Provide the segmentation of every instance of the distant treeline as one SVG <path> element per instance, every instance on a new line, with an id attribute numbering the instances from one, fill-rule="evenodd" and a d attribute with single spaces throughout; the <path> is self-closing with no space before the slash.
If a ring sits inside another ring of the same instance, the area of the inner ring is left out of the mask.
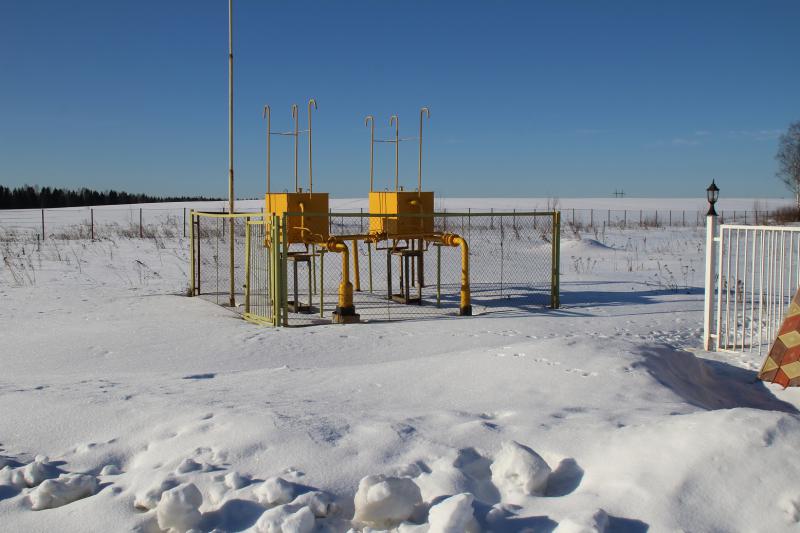
<path id="1" fill-rule="evenodd" d="M 220 200 L 218 198 L 196 197 L 166 197 L 152 196 L 111 190 L 101 191 L 85 188 L 75 190 L 24 185 L 13 189 L 0 185 L 0 209 L 52 208 L 145 203 Z"/>

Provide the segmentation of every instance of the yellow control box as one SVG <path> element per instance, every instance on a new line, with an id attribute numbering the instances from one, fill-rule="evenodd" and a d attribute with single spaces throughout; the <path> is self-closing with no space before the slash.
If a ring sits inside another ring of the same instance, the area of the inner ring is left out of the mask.
<path id="1" fill-rule="evenodd" d="M 281 216 L 285 213 L 308 213 L 310 216 L 290 215 L 287 219 L 287 239 L 290 244 L 297 243 L 323 242 L 327 240 L 329 235 L 329 193 L 287 192 L 278 193 L 266 193 L 265 198 L 265 212 L 267 216 L 274 214 Z"/>
<path id="2" fill-rule="evenodd" d="M 397 235 L 416 235 L 433 233 L 434 225 L 433 216 L 402 216 L 403 215 L 433 215 L 434 195 L 432 191 L 427 192 L 405 191 L 378 191 L 369 193 L 370 233 L 384 233 L 388 236 Z M 384 214 L 401 216 L 376 216 Z"/>

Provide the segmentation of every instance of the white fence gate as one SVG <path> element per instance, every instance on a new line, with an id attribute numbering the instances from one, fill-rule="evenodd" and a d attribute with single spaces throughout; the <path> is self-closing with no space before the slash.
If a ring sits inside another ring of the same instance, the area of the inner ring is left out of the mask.
<path id="1" fill-rule="evenodd" d="M 800 227 L 774 226 L 716 225 L 713 217 L 708 217 L 704 340 L 705 348 L 725 351 L 766 353 L 777 333 L 789 304 L 800 284 Z"/>

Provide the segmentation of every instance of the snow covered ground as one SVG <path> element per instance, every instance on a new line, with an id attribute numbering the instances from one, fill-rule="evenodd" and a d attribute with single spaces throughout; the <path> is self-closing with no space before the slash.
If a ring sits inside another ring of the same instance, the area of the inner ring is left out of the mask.
<path id="1" fill-rule="evenodd" d="M 446 198 L 436 195 L 436 211 L 512 211 L 529 211 L 562 209 L 564 223 L 573 222 L 581 226 L 603 226 L 604 221 L 616 226 L 644 225 L 649 226 L 701 226 L 708 206 L 704 198 L 534 198 L 530 197 L 510 198 Z M 184 232 L 188 226 L 186 221 L 187 213 L 192 209 L 216 212 L 228 210 L 227 200 L 198 202 L 140 204 L 44 209 L 0 210 L 0 236 L 10 233 L 31 234 L 42 233 L 43 226 L 45 235 L 90 237 L 92 221 L 98 236 L 110 234 L 135 236 L 139 234 L 141 224 L 146 232 L 159 227 L 169 227 L 171 231 Z M 764 217 L 765 212 L 792 205 L 794 200 L 779 198 L 723 198 L 717 203 L 717 209 L 726 221 L 751 223 Z M 369 207 L 368 198 L 331 198 L 329 207 L 335 212 L 367 212 Z M 263 209 L 263 199 L 237 200 L 236 211 L 259 211 Z"/>
<path id="2" fill-rule="evenodd" d="M 453 319 L 275 329 L 255 326 L 200 298 L 185 298 L 188 244 L 183 238 L 88 240 L 0 243 L 3 259 L 0 286 L 0 531 L 241 531 L 366 531 L 395 528 L 399 531 L 720 532 L 793 531 L 800 527 L 800 465 L 795 447 L 800 440 L 800 393 L 755 382 L 756 356 L 701 352 L 703 236 L 700 230 L 675 228 L 564 235 L 562 245 L 562 309 Z"/>

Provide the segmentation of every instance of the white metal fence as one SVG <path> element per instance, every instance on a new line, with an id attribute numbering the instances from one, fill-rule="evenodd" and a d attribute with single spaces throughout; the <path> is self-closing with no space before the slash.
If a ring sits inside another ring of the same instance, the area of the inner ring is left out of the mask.
<path id="1" fill-rule="evenodd" d="M 711 219 L 711 228 L 708 233 L 705 340 L 706 348 L 728 351 L 765 353 L 774 340 L 789 304 L 800 284 L 800 227 L 772 226 L 719 225 L 718 237 Z"/>

